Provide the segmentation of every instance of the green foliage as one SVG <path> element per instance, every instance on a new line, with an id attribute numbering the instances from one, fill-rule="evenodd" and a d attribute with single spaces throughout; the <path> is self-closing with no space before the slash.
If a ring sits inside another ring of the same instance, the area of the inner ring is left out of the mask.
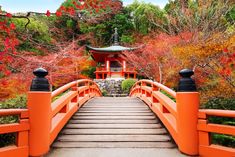
<path id="1" fill-rule="evenodd" d="M 170 95 L 166 92 L 162 90 L 161 89 L 161 93 L 162 93 L 167 96 L 172 100 L 175 102 L 176 102 L 176 99 Z"/>
<path id="2" fill-rule="evenodd" d="M 231 22 L 232 23 L 234 23 L 235 21 L 235 5 L 234 5 L 231 10 L 230 10 L 226 16 L 227 20 Z"/>
<path id="3" fill-rule="evenodd" d="M 43 44 L 47 45 L 51 43 L 51 36 L 49 32 L 49 26 L 47 20 L 49 19 L 40 18 L 40 20 L 35 17 L 31 17 L 33 18 L 30 18 L 30 22 L 26 27 L 26 25 L 28 21 L 26 19 L 16 18 L 11 19 L 14 24 L 16 25 L 16 32 L 18 32 L 20 41 L 21 41 L 19 46 L 17 48 L 18 50 L 23 51 L 35 52 L 36 55 L 43 55 L 43 52 L 37 48 L 35 47 L 34 43 Z M 25 40 L 25 38 L 30 38 L 30 40 Z M 28 35 L 28 37 L 27 37 L 24 35 Z M 26 33 L 25 31 L 27 31 L 27 34 Z"/>
<path id="4" fill-rule="evenodd" d="M 37 18 L 30 18 L 30 22 L 27 27 L 27 29 L 28 33 L 32 34 L 32 36 L 36 39 L 40 41 L 49 43 L 51 40 L 49 32 L 49 28 L 47 24 L 47 23 L 44 22 L 36 19 Z M 26 25 L 28 21 L 25 19 L 13 18 L 12 21 L 16 26 L 17 32 L 24 32 L 25 30 L 25 25 Z"/>
<path id="5" fill-rule="evenodd" d="M 83 33 L 93 33 L 95 37 L 96 43 L 98 43 L 102 45 L 110 45 L 111 41 L 111 34 L 115 33 L 114 32 L 114 28 L 118 28 L 118 32 L 121 38 L 121 42 L 126 43 L 132 43 L 134 40 L 132 36 L 133 30 L 134 27 L 132 21 L 131 23 L 131 18 L 128 12 L 124 8 L 123 12 L 118 14 L 114 15 L 114 17 L 101 23 L 97 24 L 80 23 L 80 31 Z"/>
<path id="6" fill-rule="evenodd" d="M 12 133 L 8 134 L 0 134 L 0 148 L 6 146 L 13 144 L 16 139 L 16 137 L 15 133 Z"/>
<path id="7" fill-rule="evenodd" d="M 132 87 L 136 82 L 136 80 L 132 79 L 127 79 L 123 81 L 121 85 L 122 89 L 125 93 L 129 93 L 131 88 L 132 88 Z"/>
<path id="8" fill-rule="evenodd" d="M 123 43 L 133 43 L 134 41 L 134 37 L 132 36 L 126 35 L 122 35 L 121 38 L 120 42 L 121 41 Z"/>
<path id="9" fill-rule="evenodd" d="M 96 67 L 90 66 L 92 67 L 90 67 L 87 69 L 82 71 L 82 75 L 84 75 L 90 78 L 94 79 L 96 77 L 94 72 L 96 71 Z"/>
<path id="10" fill-rule="evenodd" d="M 231 110 L 235 110 L 235 99 L 216 98 L 215 98 L 211 100 L 210 100 L 205 104 L 204 104 L 203 108 L 210 109 L 214 109 Z M 234 125 L 235 121 L 235 119 L 233 118 L 216 117 L 209 117 L 209 122 L 219 124 L 227 124 Z"/>
<path id="11" fill-rule="evenodd" d="M 66 24 L 68 28 L 74 28 L 76 26 L 76 22 L 71 19 L 70 19 L 66 21 Z"/>
<path id="12" fill-rule="evenodd" d="M 203 108 L 210 109 L 215 109 L 230 110 L 235 110 L 235 98 L 230 99 L 220 98 L 216 98 L 209 100 L 207 103 L 202 106 Z"/>
<path id="13" fill-rule="evenodd" d="M 9 99 L 3 102 L 0 102 L 0 109 L 16 108 L 26 108 L 27 100 L 26 95 L 19 95 L 15 98 Z"/>
<path id="14" fill-rule="evenodd" d="M 221 134 L 212 134 L 212 143 L 224 146 L 231 147 L 235 148 L 235 138 L 234 136 L 230 136 Z"/>
<path id="15" fill-rule="evenodd" d="M 22 43 L 18 46 L 18 50 L 21 51 L 25 51 L 34 52 L 36 56 L 37 55 L 44 55 L 44 52 L 40 50 L 38 50 L 38 49 L 34 47 L 35 46 L 30 43 L 32 42 L 26 41 Z"/>
<path id="16" fill-rule="evenodd" d="M 157 6 L 151 3 L 140 2 L 137 0 L 135 0 L 132 4 L 128 6 L 128 9 L 132 16 L 134 25 L 136 30 L 141 33 L 143 34 L 147 34 L 152 31 L 155 30 L 156 30 L 156 26 L 153 21 L 154 21 L 157 19 L 166 21 L 165 12 L 162 10 Z"/>
<path id="17" fill-rule="evenodd" d="M 104 97 L 107 96 L 108 92 L 105 90 L 100 91 L 102 92 L 102 94 Z"/>
<path id="18" fill-rule="evenodd" d="M 76 0 L 65 0 L 67 1 L 63 2 L 61 6 L 67 7 L 65 8 L 71 7 L 75 9 L 75 5 L 74 7 L 73 2 Z M 80 2 L 78 1 L 77 1 L 75 2 Z"/>

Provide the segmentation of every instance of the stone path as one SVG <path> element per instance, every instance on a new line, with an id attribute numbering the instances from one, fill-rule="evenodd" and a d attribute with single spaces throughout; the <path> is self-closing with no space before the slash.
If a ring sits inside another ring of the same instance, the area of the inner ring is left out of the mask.
<path id="1" fill-rule="evenodd" d="M 100 156 L 104 157 L 107 156 L 111 157 L 116 156 L 133 156 L 150 157 L 159 154 L 163 156 L 184 156 L 179 153 L 175 145 L 172 141 L 166 130 L 162 125 L 159 120 L 143 102 L 134 98 L 105 98 L 96 98 L 90 101 L 83 106 L 72 118 L 61 132 L 57 139 L 52 146 L 52 151 L 46 156 L 57 156 L 55 157 L 64 156 L 68 157 L 71 156 L 81 157 L 90 156 Z"/>

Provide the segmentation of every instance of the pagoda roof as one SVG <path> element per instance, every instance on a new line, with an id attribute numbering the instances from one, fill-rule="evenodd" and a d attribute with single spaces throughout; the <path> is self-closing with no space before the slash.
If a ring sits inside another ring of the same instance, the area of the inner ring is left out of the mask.
<path id="1" fill-rule="evenodd" d="M 112 36 L 113 43 L 112 46 L 108 47 L 100 48 L 96 48 L 88 45 L 85 47 L 89 50 L 92 50 L 98 53 L 106 53 L 119 52 L 126 51 L 130 51 L 138 49 L 139 48 L 134 48 L 124 47 L 119 45 L 119 37 L 117 28 L 115 28 L 115 32 Z"/>
<path id="2" fill-rule="evenodd" d="M 127 51 L 131 51 L 139 48 L 134 48 L 124 47 L 119 45 L 115 45 L 108 47 L 101 48 L 97 48 L 87 45 L 87 47 L 86 45 L 87 49 L 97 51 L 95 52 L 100 52 L 100 53 L 105 52 L 109 53 L 107 52 L 118 52 Z"/>

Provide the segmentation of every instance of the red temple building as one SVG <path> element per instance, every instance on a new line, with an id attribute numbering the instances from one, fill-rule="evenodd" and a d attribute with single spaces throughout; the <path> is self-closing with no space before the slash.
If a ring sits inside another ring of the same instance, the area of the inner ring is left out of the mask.
<path id="1" fill-rule="evenodd" d="M 113 45 L 109 47 L 101 48 L 97 48 L 89 46 L 86 46 L 93 59 L 99 64 L 96 64 L 101 66 L 97 67 L 95 72 L 96 76 L 96 79 L 116 78 L 132 78 L 136 79 L 137 72 L 136 72 L 134 68 L 128 67 L 127 61 L 121 56 L 125 55 L 122 53 L 125 51 L 132 51 L 136 49 L 137 48 L 132 48 L 124 47 L 119 45 L 119 38 L 117 30 L 117 28 L 115 28 L 115 32 L 112 38 L 113 42 Z"/>

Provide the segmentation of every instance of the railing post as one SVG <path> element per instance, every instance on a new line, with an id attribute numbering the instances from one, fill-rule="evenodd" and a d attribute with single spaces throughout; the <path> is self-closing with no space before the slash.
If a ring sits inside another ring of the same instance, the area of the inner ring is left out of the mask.
<path id="1" fill-rule="evenodd" d="M 50 145 L 50 140 L 51 118 L 51 98 L 50 85 L 48 81 L 45 77 L 48 73 L 45 69 L 41 68 L 37 68 L 33 73 L 37 77 L 33 79 L 30 89 L 30 92 L 28 92 L 28 100 L 27 104 L 29 112 L 30 131 L 29 132 L 29 155 L 32 156 L 41 156 L 45 154 L 49 151 Z"/>
<path id="2" fill-rule="evenodd" d="M 178 146 L 180 151 L 186 154 L 191 155 L 198 155 L 199 150 L 198 146 L 199 144 L 198 139 L 199 141 L 197 128 L 198 118 L 199 98 L 199 94 L 196 90 L 196 88 L 195 81 L 190 77 L 194 74 L 193 70 L 185 69 L 180 71 L 181 78 L 179 84 L 178 91 L 176 95 L 177 111 L 177 120 L 178 142 Z"/>

